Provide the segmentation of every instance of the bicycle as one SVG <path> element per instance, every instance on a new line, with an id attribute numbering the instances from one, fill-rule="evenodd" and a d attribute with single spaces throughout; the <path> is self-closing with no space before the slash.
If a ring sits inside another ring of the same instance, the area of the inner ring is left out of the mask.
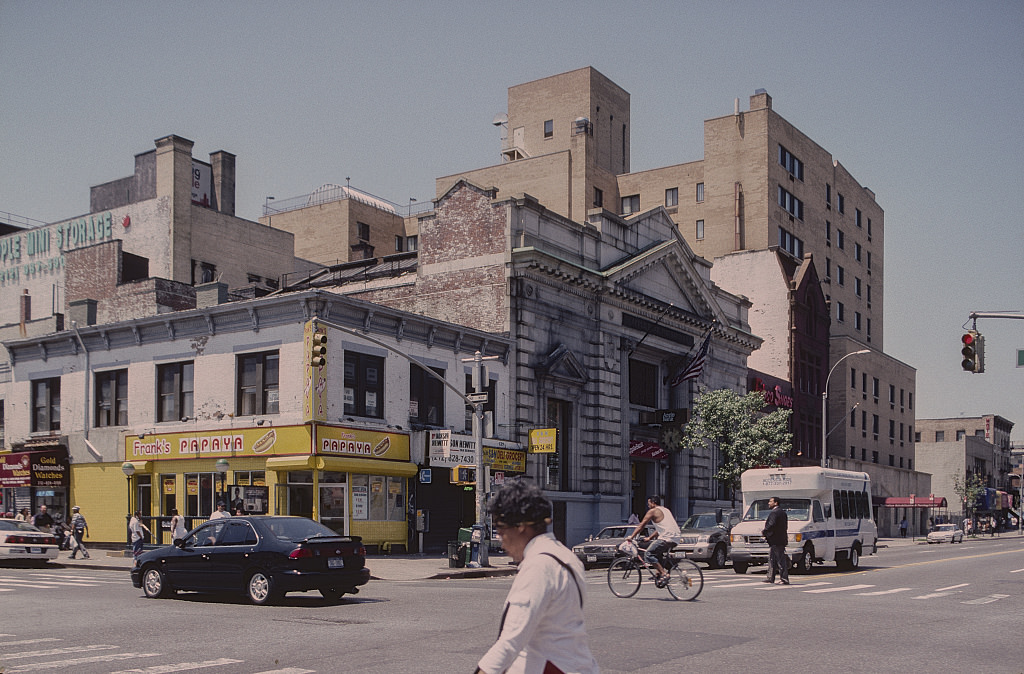
<path id="1" fill-rule="evenodd" d="M 637 593 L 643 581 L 643 570 L 647 570 L 650 577 L 657 587 L 665 587 L 676 600 L 694 601 L 701 592 L 704 584 L 703 573 L 697 564 L 685 558 L 676 558 L 668 551 L 664 565 L 668 575 L 668 579 L 659 579 L 654 566 L 644 561 L 637 546 L 629 541 L 620 544 L 619 549 L 624 555 L 616 558 L 609 567 L 607 580 L 610 589 L 615 596 L 628 599 Z"/>

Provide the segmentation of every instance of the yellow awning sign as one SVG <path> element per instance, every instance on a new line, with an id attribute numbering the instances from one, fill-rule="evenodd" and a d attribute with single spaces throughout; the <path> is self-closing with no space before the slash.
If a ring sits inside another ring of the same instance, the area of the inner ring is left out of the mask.
<path id="1" fill-rule="evenodd" d="M 137 435 L 129 434 L 125 437 L 126 461 L 210 458 L 250 456 L 267 456 L 310 453 L 311 440 L 308 426 L 265 427 L 243 428 L 219 431 L 201 431 Z"/>
<path id="2" fill-rule="evenodd" d="M 556 453 L 556 445 L 557 429 L 553 428 L 545 429 L 534 429 L 529 432 L 529 453 Z"/>

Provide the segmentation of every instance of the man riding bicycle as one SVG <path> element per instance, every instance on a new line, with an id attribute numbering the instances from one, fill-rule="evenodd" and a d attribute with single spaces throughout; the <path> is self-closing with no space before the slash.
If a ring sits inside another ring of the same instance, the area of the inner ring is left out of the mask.
<path id="1" fill-rule="evenodd" d="M 649 541 L 657 539 L 649 545 L 644 554 L 644 558 L 647 563 L 654 565 L 658 573 L 658 580 L 666 579 L 667 574 L 662 562 L 663 555 L 680 541 L 680 528 L 670 510 L 661 505 L 661 498 L 657 495 L 652 495 L 647 498 L 648 511 L 637 527 L 625 540 L 631 541 L 642 532 L 646 524 L 650 522 L 655 528 L 655 533 L 643 540 Z"/>

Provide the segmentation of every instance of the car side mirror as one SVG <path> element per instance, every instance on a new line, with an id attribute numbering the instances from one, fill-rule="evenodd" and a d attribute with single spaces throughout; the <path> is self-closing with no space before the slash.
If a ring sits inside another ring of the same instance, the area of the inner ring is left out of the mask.
<path id="1" fill-rule="evenodd" d="M 173 542 L 174 546 L 180 549 L 185 549 L 186 545 L 185 539 L 178 539 Z"/>

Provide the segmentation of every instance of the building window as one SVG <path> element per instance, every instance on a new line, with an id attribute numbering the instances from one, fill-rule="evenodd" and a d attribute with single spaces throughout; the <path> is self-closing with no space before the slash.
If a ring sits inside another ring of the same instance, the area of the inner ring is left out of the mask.
<path id="1" fill-rule="evenodd" d="M 59 377 L 37 380 L 32 382 L 32 411 L 31 428 L 32 432 L 42 432 L 60 430 L 60 395 L 61 381 Z"/>
<path id="2" fill-rule="evenodd" d="M 866 328 L 867 326 L 866 332 L 868 339 L 869 342 L 870 340 L 872 331 L 871 328 L 871 320 L 869 317 L 866 322 Z"/>
<path id="3" fill-rule="evenodd" d="M 877 464 L 879 459 L 879 453 L 877 450 L 873 450 L 872 453 L 872 463 L 873 463 Z"/>
<path id="4" fill-rule="evenodd" d="M 871 301 L 871 288 L 870 284 L 866 284 L 866 300 L 868 304 L 869 308 L 870 307 Z"/>
<path id="5" fill-rule="evenodd" d="M 600 188 L 594 187 L 594 196 L 593 203 L 594 207 L 603 207 L 603 192 Z"/>
<path id="6" fill-rule="evenodd" d="M 640 211 L 640 194 L 621 197 L 621 214 L 626 215 Z"/>
<path id="7" fill-rule="evenodd" d="M 673 207 L 678 205 L 678 188 L 670 188 L 665 190 L 665 207 Z"/>
<path id="8" fill-rule="evenodd" d="M 845 270 L 841 265 L 837 265 L 837 282 L 839 286 L 844 286 L 845 282 Z"/>
<path id="9" fill-rule="evenodd" d="M 876 441 L 878 439 L 879 431 L 879 422 L 880 420 L 878 414 L 874 414 L 872 417 L 872 433 Z"/>
<path id="10" fill-rule="evenodd" d="M 944 431 L 935 431 L 935 442 L 944 442 L 945 440 L 945 436 Z"/>
<path id="11" fill-rule="evenodd" d="M 896 389 L 895 385 L 889 384 L 889 402 L 891 407 L 895 407 Z"/>
<path id="12" fill-rule="evenodd" d="M 964 430 L 957 430 L 956 433 L 956 441 L 962 441 L 965 439 L 966 435 L 966 431 Z"/>
<path id="13" fill-rule="evenodd" d="M 158 405 L 158 422 L 174 421 L 193 416 L 194 386 L 194 361 L 183 362 L 161 365 L 157 367 Z"/>
<path id="14" fill-rule="evenodd" d="M 406 252 L 413 252 L 418 250 L 418 235 L 414 235 L 406 237 Z"/>
<path id="15" fill-rule="evenodd" d="M 629 404 L 652 408 L 657 408 L 659 378 L 657 365 L 631 359 L 629 359 Z"/>
<path id="16" fill-rule="evenodd" d="M 696 202 L 699 203 L 703 202 L 705 199 L 705 186 L 703 182 L 696 184 Z"/>
<path id="17" fill-rule="evenodd" d="M 778 204 L 791 215 L 802 221 L 803 219 L 803 206 L 802 201 L 786 190 L 780 185 L 778 188 Z"/>
<path id="18" fill-rule="evenodd" d="M 803 163 L 786 149 L 779 144 L 779 155 L 778 160 L 780 165 L 788 171 L 790 175 L 801 181 L 804 179 L 803 167 Z"/>
<path id="19" fill-rule="evenodd" d="M 573 441 L 572 406 L 570 402 L 556 399 L 548 399 L 546 407 L 546 427 L 556 429 L 556 451 L 545 455 L 543 470 L 543 488 L 549 490 L 566 491 L 570 490 L 570 450 Z"/>
<path id="20" fill-rule="evenodd" d="M 127 369 L 99 372 L 95 373 L 95 419 L 94 423 L 96 427 L 119 426 L 126 426 L 128 422 L 128 390 L 127 385 L 128 373 Z"/>
<path id="21" fill-rule="evenodd" d="M 400 253 L 404 252 L 405 242 L 405 236 L 395 235 L 395 251 Z"/>
<path id="22" fill-rule="evenodd" d="M 826 182 L 826 204 L 829 209 L 832 203 L 831 190 L 831 185 Z"/>
<path id="23" fill-rule="evenodd" d="M 889 464 L 890 468 L 895 466 L 895 458 L 893 454 L 889 454 Z"/>
<path id="24" fill-rule="evenodd" d="M 837 229 L 837 245 L 839 249 L 845 249 L 845 239 L 844 234 L 842 230 Z"/>
<path id="25" fill-rule="evenodd" d="M 379 418 L 383 417 L 385 358 L 346 350 L 344 362 L 344 414 Z"/>
<path id="26" fill-rule="evenodd" d="M 445 387 L 443 383 L 426 372 L 422 366 L 410 363 L 410 397 L 409 420 L 411 422 L 434 426 L 443 425 L 445 418 Z M 431 367 L 431 371 L 444 378 L 445 369 Z"/>
<path id="27" fill-rule="evenodd" d="M 862 285 L 860 277 L 855 277 L 855 293 L 857 297 L 862 297 Z"/>
<path id="28" fill-rule="evenodd" d="M 867 231 L 868 241 L 871 241 L 872 231 L 872 222 L 870 217 L 868 218 L 867 219 Z"/>
<path id="29" fill-rule="evenodd" d="M 837 302 L 837 322 L 844 322 L 845 313 L 844 310 L 844 306 L 842 302 Z"/>
<path id="30" fill-rule="evenodd" d="M 803 241 L 783 228 L 779 227 L 779 247 L 799 259 L 803 257 Z"/>
<path id="31" fill-rule="evenodd" d="M 831 259 L 826 256 L 825 274 L 825 278 L 828 279 L 831 277 Z"/>
<path id="32" fill-rule="evenodd" d="M 872 265 L 872 256 L 870 251 L 867 251 L 866 256 L 866 264 L 868 272 L 869 273 L 870 273 Z"/>
<path id="33" fill-rule="evenodd" d="M 914 393 L 912 392 L 908 392 L 908 409 L 913 409 L 913 399 Z"/>
<path id="34" fill-rule="evenodd" d="M 192 260 L 192 283 L 195 285 L 212 282 L 216 280 L 217 274 L 216 266 L 213 264 L 196 260 Z"/>
<path id="35" fill-rule="evenodd" d="M 895 440 L 895 421 L 891 419 L 889 421 L 889 438 L 891 442 Z"/>
<path id="36" fill-rule="evenodd" d="M 703 240 L 705 235 L 704 232 L 704 220 L 697 220 L 695 227 L 695 236 L 697 240 Z"/>
<path id="37" fill-rule="evenodd" d="M 826 220 L 825 222 L 826 238 L 826 245 L 831 245 L 831 241 L 832 237 L 831 232 L 831 225 L 830 221 Z"/>
<path id="38" fill-rule="evenodd" d="M 863 328 L 861 324 L 862 318 L 860 311 L 855 311 L 855 319 L 854 326 L 855 330 L 859 331 Z"/>
<path id="39" fill-rule="evenodd" d="M 237 359 L 237 389 L 236 416 L 247 416 L 279 413 L 279 355 L 277 351 L 239 355 Z"/>
<path id="40" fill-rule="evenodd" d="M 361 222 L 357 222 L 357 238 L 361 241 L 368 242 L 370 238 L 370 228 L 369 224 Z"/>
<path id="41" fill-rule="evenodd" d="M 850 379 L 851 389 L 856 390 L 856 369 L 852 367 L 850 369 Z"/>
<path id="42" fill-rule="evenodd" d="M 859 262 L 862 258 L 862 248 L 860 243 L 855 243 L 855 260 Z"/>
<path id="43" fill-rule="evenodd" d="M 841 193 L 837 193 L 837 208 L 839 213 L 845 213 L 844 206 L 844 197 Z"/>
<path id="44" fill-rule="evenodd" d="M 553 120 L 546 120 L 543 124 L 543 138 L 549 138 L 553 137 Z"/>
<path id="45" fill-rule="evenodd" d="M 855 208 L 855 223 L 858 228 L 862 228 L 862 214 L 861 209 Z"/>

